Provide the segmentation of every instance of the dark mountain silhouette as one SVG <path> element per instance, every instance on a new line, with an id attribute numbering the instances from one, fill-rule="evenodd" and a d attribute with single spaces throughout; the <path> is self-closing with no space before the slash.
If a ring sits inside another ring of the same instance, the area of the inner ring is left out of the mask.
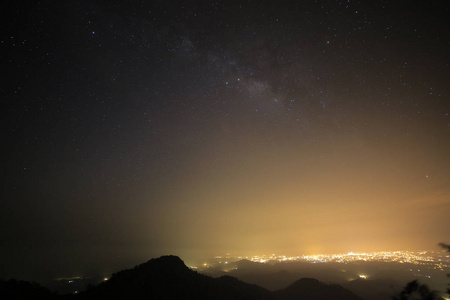
<path id="1" fill-rule="evenodd" d="M 153 259 L 132 269 L 122 271 L 115 274 L 107 281 L 80 294 L 79 297 L 83 299 L 218 299 L 222 300 L 231 299 L 273 299 L 271 292 L 258 286 L 245 283 L 233 277 L 225 276 L 215 279 L 205 275 L 200 274 L 188 268 L 181 259 L 175 256 L 164 256 L 157 259 Z"/>
<path id="2" fill-rule="evenodd" d="M 230 299 L 237 300 L 289 300 L 293 299 L 310 300 L 330 299 L 343 300 L 362 300 L 350 291 L 338 285 L 328 285 L 315 279 L 304 278 L 295 282 L 284 289 L 272 292 L 254 284 L 246 283 L 234 277 L 228 276 L 223 276 L 216 278 L 201 274 L 188 268 L 181 259 L 175 256 L 164 256 L 139 265 L 132 269 L 124 270 L 112 275 L 111 279 L 96 286 L 90 286 L 87 290 L 76 295 L 64 295 L 58 296 L 36 284 L 32 284 L 24 282 L 11 281 L 7 282 L 3 281 L 0 287 L 0 299 L 167 299 L 226 300 Z"/>
<path id="3" fill-rule="evenodd" d="M 303 278 L 293 283 L 283 290 L 275 291 L 274 294 L 277 300 L 296 300 L 300 299 L 305 300 L 326 300 L 330 299 L 339 300 L 359 300 L 363 299 L 354 294 L 350 291 L 341 286 L 331 284 L 329 285 L 312 278 Z"/>
<path id="4" fill-rule="evenodd" d="M 251 261 L 246 259 L 242 259 L 233 264 L 239 269 L 246 269 L 246 270 L 254 272 L 255 271 L 263 271 L 267 268 L 264 268 L 265 266 L 267 267 L 267 265 L 263 265 L 263 264 Z"/>

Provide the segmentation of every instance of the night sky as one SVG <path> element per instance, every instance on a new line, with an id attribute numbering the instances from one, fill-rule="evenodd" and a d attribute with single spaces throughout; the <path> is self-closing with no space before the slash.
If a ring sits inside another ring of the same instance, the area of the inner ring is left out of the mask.
<path id="1" fill-rule="evenodd" d="M 33 280 L 116 271 L 164 254 L 176 254 L 187 262 L 203 256 L 231 253 L 239 255 L 279 254 L 292 255 L 362 251 L 435 249 L 440 241 L 450 243 L 450 5 L 445 1 L 81 1 L 11 1 L 2 8 L 1 67 L 1 155 L 2 183 L 0 207 L 0 277 Z"/>

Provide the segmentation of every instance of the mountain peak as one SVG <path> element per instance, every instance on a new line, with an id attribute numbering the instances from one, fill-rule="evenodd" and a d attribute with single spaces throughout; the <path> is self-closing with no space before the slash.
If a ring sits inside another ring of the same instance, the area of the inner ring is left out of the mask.
<path id="1" fill-rule="evenodd" d="M 154 258 L 145 263 L 142 264 L 136 267 L 149 267 L 154 268 L 159 266 L 168 269 L 187 269 L 187 267 L 184 263 L 178 256 L 170 255 L 166 255 L 158 258 Z"/>
<path id="2" fill-rule="evenodd" d="M 154 299 L 194 299 L 198 300 L 221 299 L 246 300 L 250 299 L 257 300 L 267 300 L 272 299 L 270 292 L 257 286 L 245 283 L 235 278 L 228 276 L 216 279 L 205 275 L 200 274 L 188 268 L 180 258 L 176 256 L 170 255 L 153 259 L 137 266 L 133 269 L 123 270 L 113 275 L 111 279 L 88 291 L 79 295 L 87 299 L 139 299 L 143 298 Z"/>

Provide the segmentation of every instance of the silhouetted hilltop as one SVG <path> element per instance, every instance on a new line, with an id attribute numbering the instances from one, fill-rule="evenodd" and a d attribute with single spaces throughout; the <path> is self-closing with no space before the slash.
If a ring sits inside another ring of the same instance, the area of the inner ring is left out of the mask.
<path id="1" fill-rule="evenodd" d="M 312 278 L 303 278 L 293 283 L 283 290 L 275 291 L 274 294 L 277 300 L 295 300 L 299 299 L 306 300 L 326 300 L 330 299 L 339 300 L 359 300 L 363 299 L 354 294 L 350 291 L 346 289 L 341 286 L 331 284 L 329 285 Z"/>
<path id="2" fill-rule="evenodd" d="M 222 300 L 231 299 L 273 299 L 271 292 L 260 287 L 242 282 L 235 278 L 226 276 L 215 279 L 205 275 L 200 274 L 188 268 L 181 259 L 175 256 L 165 256 L 151 260 L 132 269 L 122 271 L 113 275 L 110 280 L 79 294 L 79 297 L 85 299 L 218 299 Z"/>
<path id="3" fill-rule="evenodd" d="M 257 267 L 262 264 L 254 262 L 247 259 L 242 259 L 234 263 L 236 266 L 241 268 L 245 267 L 249 268 L 253 267 Z"/>

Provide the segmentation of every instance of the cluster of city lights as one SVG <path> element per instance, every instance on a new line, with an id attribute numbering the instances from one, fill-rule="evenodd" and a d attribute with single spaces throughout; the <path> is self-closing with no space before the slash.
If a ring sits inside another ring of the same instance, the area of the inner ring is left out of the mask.
<path id="1" fill-rule="evenodd" d="M 450 257 L 449 253 L 430 250 L 424 251 L 392 251 L 370 252 L 364 252 L 356 253 L 352 252 L 337 254 L 324 254 L 310 255 L 294 256 L 276 255 L 276 254 L 256 256 L 240 256 L 234 257 L 229 255 L 225 256 L 217 256 L 213 258 L 220 264 L 228 264 L 231 262 L 245 259 L 253 262 L 262 263 L 285 262 L 299 262 L 322 263 L 345 263 L 362 261 L 367 262 L 386 262 L 407 263 L 419 265 L 426 265 L 430 266 L 434 269 L 438 269 L 443 270 L 450 267 Z M 202 267 L 208 267 L 210 264 L 205 263 Z"/>

